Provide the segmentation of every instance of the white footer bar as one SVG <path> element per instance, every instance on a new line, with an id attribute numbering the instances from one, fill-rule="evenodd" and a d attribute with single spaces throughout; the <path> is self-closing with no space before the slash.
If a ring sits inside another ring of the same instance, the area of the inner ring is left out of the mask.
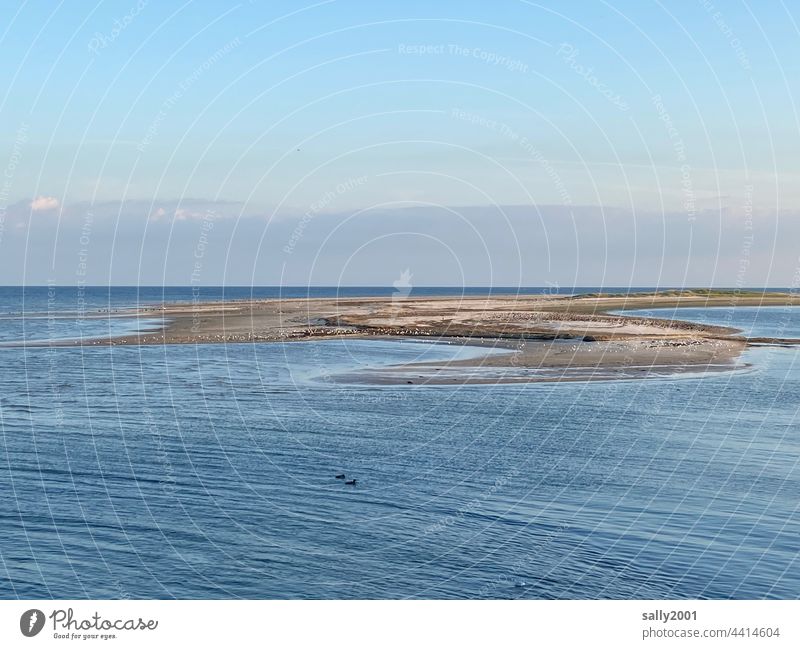
<path id="1" fill-rule="evenodd" d="M 93 646 L 168 648 L 217 646 L 226 647 L 340 647 L 344 648 L 429 647 L 545 647 L 549 646 L 618 647 L 676 646 L 693 647 L 800 647 L 800 602 L 793 601 L 318 601 L 0 601 L 0 647 Z"/>

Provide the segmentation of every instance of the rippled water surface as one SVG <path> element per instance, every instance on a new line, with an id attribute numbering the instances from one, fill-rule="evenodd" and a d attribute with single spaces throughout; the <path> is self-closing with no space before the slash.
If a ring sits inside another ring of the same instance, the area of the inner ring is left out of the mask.
<path id="1" fill-rule="evenodd" d="M 0 596 L 28 598 L 134 597 L 227 598 L 652 598 L 675 597 L 797 598 L 800 594 L 800 437 L 797 420 L 800 360 L 796 349 L 757 348 L 745 353 L 750 371 L 664 380 L 485 386 L 349 386 L 336 381 L 337 374 L 359 367 L 448 358 L 467 349 L 410 342 L 335 340 L 288 344 L 0 349 Z M 340 471 L 359 481 L 352 487 L 333 477 Z M 0 319 L 4 340 L 14 339 L 8 321 Z"/>

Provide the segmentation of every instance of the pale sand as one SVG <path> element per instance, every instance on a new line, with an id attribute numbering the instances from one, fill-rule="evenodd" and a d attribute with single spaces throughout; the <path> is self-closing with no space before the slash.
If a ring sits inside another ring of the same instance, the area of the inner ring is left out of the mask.
<path id="1" fill-rule="evenodd" d="M 800 305 L 800 298 L 787 294 L 751 294 L 682 292 L 620 296 L 554 296 L 436 297 L 414 298 L 280 299 L 220 303 L 174 304 L 117 315 L 163 316 L 164 328 L 160 331 L 82 343 L 88 345 L 227 343 L 305 340 L 335 337 L 412 337 L 426 340 L 488 345 L 507 349 L 509 353 L 443 363 L 426 363 L 352 373 L 339 377 L 346 382 L 395 383 L 415 382 L 410 373 L 424 383 L 481 383 L 630 378 L 670 373 L 716 371 L 738 367 L 737 359 L 748 343 L 735 329 L 608 314 L 611 310 L 674 307 Z M 757 339 L 761 342 L 795 343 L 800 341 Z"/>
<path id="2" fill-rule="evenodd" d="M 586 342 L 578 341 L 520 341 L 511 345 L 507 340 L 487 342 L 496 350 L 504 348 L 507 353 L 486 355 L 478 358 L 445 362 L 421 362 L 392 367 L 358 370 L 333 378 L 334 382 L 351 383 L 369 383 L 389 385 L 416 384 L 486 384 L 647 378 L 661 377 L 672 374 L 728 371 L 746 366 L 736 362 L 747 343 L 741 340 L 628 340 Z"/>

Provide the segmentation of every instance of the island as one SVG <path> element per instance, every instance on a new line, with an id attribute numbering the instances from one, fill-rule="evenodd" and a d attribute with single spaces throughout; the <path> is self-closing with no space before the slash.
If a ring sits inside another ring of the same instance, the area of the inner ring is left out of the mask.
<path id="1" fill-rule="evenodd" d="M 169 303 L 116 312 L 114 316 L 158 317 L 163 324 L 157 329 L 111 338 L 74 341 L 78 345 L 152 345 L 262 343 L 345 338 L 413 339 L 439 343 L 484 347 L 487 353 L 448 362 L 421 362 L 399 366 L 356 369 L 341 380 L 383 384 L 512 383 L 647 377 L 690 372 L 715 372 L 741 368 L 740 355 L 750 345 L 795 345 L 799 340 L 788 338 L 747 338 L 736 328 L 688 322 L 675 318 L 624 315 L 625 311 L 663 308 L 714 307 L 733 309 L 742 306 L 800 306 L 800 296 L 790 292 L 695 289 L 621 294 L 517 294 L 455 297 L 451 296 L 278 299 Z"/>

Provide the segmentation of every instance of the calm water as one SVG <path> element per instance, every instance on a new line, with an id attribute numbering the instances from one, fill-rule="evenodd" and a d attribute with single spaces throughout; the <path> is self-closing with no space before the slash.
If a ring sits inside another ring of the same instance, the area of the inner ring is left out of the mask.
<path id="1" fill-rule="evenodd" d="M 800 436 L 797 423 L 800 359 L 795 349 L 756 348 L 746 353 L 750 371 L 666 380 L 465 387 L 352 387 L 333 382 L 333 376 L 355 367 L 446 358 L 466 351 L 443 345 L 348 340 L 285 344 L 93 348 L 0 348 L 0 596 L 28 598 L 237 598 L 684 598 L 797 598 L 800 594 Z M 48 309 L 46 296 L 7 291 L 2 313 L 24 312 L 31 317 L 0 317 L 2 340 L 76 336 L 75 289 L 62 289 Z M 118 309 L 138 302 L 157 303 L 161 295 L 137 296 L 136 289 L 104 289 L 89 296 L 93 308 Z M 57 337 L 35 314 L 63 312 Z M 104 319 L 97 326 L 134 327 L 142 323 Z M 333 477 L 341 470 L 359 481 L 351 488 Z M 170 289 L 170 299 L 192 299 L 190 289 Z M 713 322 L 718 310 L 692 315 Z"/>
<path id="2" fill-rule="evenodd" d="M 660 308 L 644 310 L 624 310 L 617 313 L 673 320 L 683 320 L 732 327 L 740 330 L 746 336 L 757 337 L 800 338 L 800 318 L 796 307 L 784 306 L 764 306 L 754 307 L 674 308 Z"/>

